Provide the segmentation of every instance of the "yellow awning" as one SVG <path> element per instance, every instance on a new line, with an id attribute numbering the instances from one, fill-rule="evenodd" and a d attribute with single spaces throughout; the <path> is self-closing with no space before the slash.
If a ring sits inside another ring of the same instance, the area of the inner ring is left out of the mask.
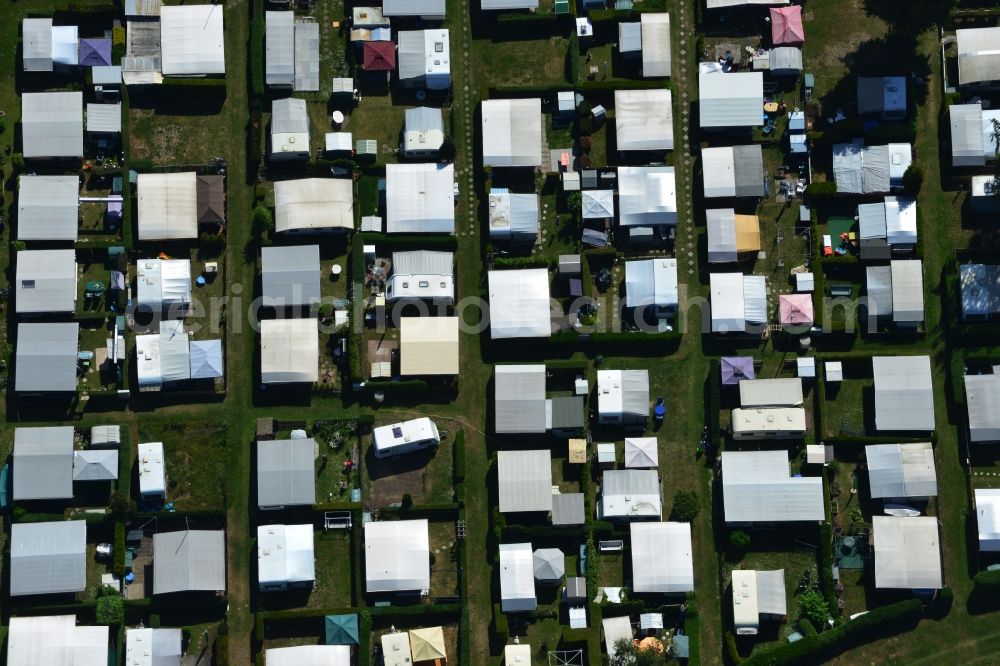
<path id="1" fill-rule="evenodd" d="M 459 371 L 459 323 L 457 317 L 402 317 L 400 321 L 400 371 L 402 376 L 443 375 L 457 375 Z"/>
<path id="2" fill-rule="evenodd" d="M 756 215 L 739 215 L 735 215 L 736 245 L 737 252 L 753 252 L 760 251 L 761 247 L 759 219 Z"/>
<path id="3" fill-rule="evenodd" d="M 568 458 L 570 463 L 581 464 L 586 462 L 586 440 L 582 439 L 568 439 Z"/>
<path id="4" fill-rule="evenodd" d="M 412 662 L 417 662 L 441 659 L 447 659 L 442 627 L 434 627 L 409 630 L 409 636 Z"/>

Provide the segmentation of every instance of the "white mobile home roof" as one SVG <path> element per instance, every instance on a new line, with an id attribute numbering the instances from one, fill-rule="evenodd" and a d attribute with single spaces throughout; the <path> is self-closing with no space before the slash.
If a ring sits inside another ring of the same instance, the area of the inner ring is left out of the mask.
<path id="1" fill-rule="evenodd" d="M 672 150 L 674 146 L 671 91 L 667 88 L 642 90 L 615 90 L 615 126 L 617 146 L 618 151 L 656 151 Z"/>
<path id="2" fill-rule="evenodd" d="M 412 663 L 412 654 L 409 639 L 409 633 L 405 631 L 397 631 L 393 632 L 391 631 L 382 635 L 380 639 L 382 650 L 382 656 L 383 666 L 410 666 Z"/>
<path id="3" fill-rule="evenodd" d="M 315 471 L 316 443 L 314 439 L 262 440 L 257 442 L 257 487 L 258 507 L 274 507 L 310 505 L 315 503 Z"/>
<path id="4" fill-rule="evenodd" d="M 489 213 L 490 235 L 493 239 L 520 242 L 534 241 L 537 237 L 539 228 L 539 198 L 537 194 L 531 193 L 511 193 L 507 191 L 492 190 L 489 196 Z"/>
<path id="5" fill-rule="evenodd" d="M 404 82 L 410 81 L 431 90 L 446 90 L 451 87 L 450 52 L 449 29 L 429 29 L 428 30 L 398 31 L 397 69 L 399 81 Z"/>
<path id="6" fill-rule="evenodd" d="M 258 582 L 260 586 L 309 582 L 315 580 L 315 562 L 313 526 L 309 524 L 287 525 L 258 525 L 257 537 Z"/>
<path id="7" fill-rule="evenodd" d="M 924 304 L 922 266 L 921 260 L 893 260 L 890 264 L 892 283 L 893 322 L 922 322 L 924 318 Z"/>
<path id="8" fill-rule="evenodd" d="M 52 36 L 53 20 L 49 18 L 25 18 L 22 23 L 22 50 L 23 68 L 25 72 L 53 72 L 52 47 Z"/>
<path id="9" fill-rule="evenodd" d="M 77 267 L 75 261 L 75 250 L 69 250 L 22 250 L 17 253 L 15 284 L 15 293 L 16 313 L 74 312 L 77 294 Z"/>
<path id="10" fill-rule="evenodd" d="M 640 593 L 682 593 L 694 590 L 694 582 L 691 531 L 690 523 L 676 522 L 645 522 L 630 524 L 633 591 Z"/>
<path id="11" fill-rule="evenodd" d="M 275 203 L 275 226 L 277 232 L 296 231 L 317 231 L 326 229 L 339 230 L 352 230 L 354 226 L 353 182 L 349 179 L 323 178 L 308 178 L 306 179 L 279 181 L 274 183 Z"/>
<path id="12" fill-rule="evenodd" d="M 862 240 L 873 239 L 886 238 L 886 217 L 885 202 L 879 203 L 871 203 L 859 204 L 857 208 L 859 223 L 859 235 Z"/>
<path id="13" fill-rule="evenodd" d="M 7 642 L 7 659 L 9 664 L 21 666 L 107 666 L 109 649 L 109 626 L 78 626 L 75 615 L 55 616 L 27 616 L 10 618 Z"/>
<path id="14" fill-rule="evenodd" d="M 293 85 L 295 76 L 294 47 L 294 11 L 265 11 L 266 32 L 265 37 L 265 48 L 266 84 L 270 86 L 289 87 Z"/>
<path id="15" fill-rule="evenodd" d="M 989 441 L 1000 441 L 1000 374 L 985 374 L 983 375 L 965 375 L 965 392 L 970 432 L 970 438 L 972 442 Z"/>
<path id="16" fill-rule="evenodd" d="M 424 591 L 430 589 L 430 569 L 428 523 L 426 519 L 419 520 L 377 521 L 364 523 L 366 592 L 380 592 Z"/>
<path id="17" fill-rule="evenodd" d="M 164 76 L 193 76 L 225 73 L 224 31 L 223 24 L 223 5 L 192 5 L 188 6 L 162 6 L 160 14 L 162 72 Z"/>
<path id="18" fill-rule="evenodd" d="M 285 158 L 308 157 L 310 153 L 310 120 L 308 114 L 306 100 L 297 98 L 280 98 L 272 101 L 272 109 L 270 133 L 270 157 L 275 158 Z"/>
<path id="19" fill-rule="evenodd" d="M 779 408 L 738 408 L 732 410 L 731 423 L 733 434 L 738 437 L 767 436 L 803 436 L 806 429 L 805 409 L 799 408 L 777 407 Z"/>
<path id="20" fill-rule="evenodd" d="M 488 272 L 491 339 L 497 339 L 532 337 L 551 337 L 549 278 L 547 268 L 535 269 L 505 270 L 492 270 Z"/>
<path id="21" fill-rule="evenodd" d="M 1000 489 L 988 489 L 976 488 L 975 493 L 975 503 L 976 507 L 979 545 L 981 551 L 993 552 L 1000 551 Z"/>
<path id="22" fill-rule="evenodd" d="M 260 322 L 261 366 L 261 380 L 263 384 L 280 383 L 312 383 L 318 381 L 319 351 L 319 332 L 316 319 L 291 319 L 265 320 Z"/>
<path id="23" fill-rule="evenodd" d="M 537 601 L 535 595 L 535 581 L 533 571 L 533 560 L 532 545 L 527 542 L 517 544 L 499 544 L 499 551 L 501 602 L 501 608 L 503 612 L 512 612 L 533 611 L 537 606 Z"/>
<path id="24" fill-rule="evenodd" d="M 712 332 L 745 332 L 746 326 L 744 287 L 744 276 L 740 273 L 711 273 L 710 279 Z"/>
<path id="25" fill-rule="evenodd" d="M 143 173 L 138 175 L 137 185 L 138 201 L 138 231 L 140 240 L 164 240 L 193 239 L 198 237 L 197 204 L 197 174 L 193 172 L 180 172 L 178 173 Z"/>
<path id="26" fill-rule="evenodd" d="M 511 451 L 499 451 L 497 455 L 497 465 L 499 496 L 499 510 L 504 513 L 550 511 L 552 507 L 552 485 L 551 452 L 547 450 L 515 450 Z"/>
<path id="27" fill-rule="evenodd" d="M 163 446 L 162 442 L 138 443 L 138 453 L 137 464 L 139 476 L 140 496 L 162 496 L 165 492 L 165 467 Z"/>
<path id="28" fill-rule="evenodd" d="M 741 407 L 786 407 L 799 406 L 803 404 L 802 378 L 772 378 L 770 379 L 743 379 L 739 383 Z"/>
<path id="29" fill-rule="evenodd" d="M 497 433 L 541 433 L 546 431 L 545 365 L 496 365 L 494 379 L 495 409 L 495 428 Z"/>
<path id="30" fill-rule="evenodd" d="M 459 317 L 401 317 L 400 322 L 400 374 L 404 376 L 425 375 L 457 375 L 459 371 Z"/>
<path id="31" fill-rule="evenodd" d="M 914 245 L 917 240 L 917 219 L 916 215 L 917 205 L 915 198 L 903 197 L 890 197 L 884 199 L 886 226 L 886 234 L 887 242 L 891 245 Z"/>
<path id="32" fill-rule="evenodd" d="M 724 73 L 717 71 L 708 72 L 700 71 L 699 76 L 699 102 L 700 124 L 702 128 L 758 126 L 762 125 L 763 91 L 763 74 L 758 72 Z"/>
<path id="33" fill-rule="evenodd" d="M 435 423 L 429 417 L 420 417 L 404 421 L 380 426 L 373 429 L 372 436 L 375 453 L 386 452 L 392 453 L 393 449 L 415 442 L 440 442 L 440 435 Z"/>
<path id="34" fill-rule="evenodd" d="M 892 274 L 890 266 L 867 266 L 866 271 L 866 287 L 868 315 L 878 317 L 887 317 L 893 315 L 892 278 Z"/>
<path id="35" fill-rule="evenodd" d="M 875 399 L 875 422 L 877 430 L 898 431 L 931 431 L 935 429 L 934 399 L 931 378 L 930 360 L 928 356 L 877 356 L 872 359 L 873 364 Z"/>
<path id="36" fill-rule="evenodd" d="M 319 91 L 320 65 L 320 57 L 319 53 L 320 37 L 319 24 L 312 21 L 300 21 L 295 23 L 294 38 L 294 66 L 295 70 L 294 85 L 294 91 L 313 92 Z"/>
<path id="37" fill-rule="evenodd" d="M 13 459 L 13 497 L 15 501 L 30 500 L 71 499 L 73 495 L 73 448 L 74 442 L 73 427 L 57 427 L 15 428 Z"/>
<path id="38" fill-rule="evenodd" d="M 83 156 L 83 100 L 81 92 L 45 92 L 27 93 L 21 95 L 22 110 L 21 119 L 23 154 L 25 158 L 74 158 Z"/>
<path id="39" fill-rule="evenodd" d="M 618 168 L 618 205 L 619 221 L 622 226 L 646 226 L 675 225 L 677 221 L 676 186 L 674 167 L 665 166 L 651 167 L 633 167 L 623 166 Z"/>
<path id="40" fill-rule="evenodd" d="M 642 74 L 644 78 L 657 77 L 669 77 L 671 72 L 670 29 L 669 14 L 665 13 L 642 13 L 641 18 L 642 56 Z"/>
<path id="41" fill-rule="evenodd" d="M 226 591 L 226 552 L 225 533 L 221 530 L 190 530 L 156 533 L 153 537 L 153 555 L 155 564 L 153 575 L 153 594 L 202 591 L 213 592 Z"/>
<path id="42" fill-rule="evenodd" d="M 136 261 L 137 281 L 137 300 L 139 304 L 155 309 L 185 305 L 191 303 L 191 263 L 189 259 L 140 259 Z"/>
<path id="43" fill-rule="evenodd" d="M 275 246 L 261 248 L 262 272 L 262 304 L 269 306 L 281 307 L 311 304 L 320 301 L 320 252 L 319 245 L 306 245 L 302 246 Z"/>
<path id="44" fill-rule="evenodd" d="M 649 372 L 645 369 L 637 370 L 598 370 L 597 381 L 598 407 L 599 419 L 620 417 L 623 423 L 643 423 L 649 416 Z"/>
<path id="45" fill-rule="evenodd" d="M 121 133 L 121 103 L 100 103 L 102 104 L 88 103 L 86 108 L 87 124 L 87 132 L 102 133 Z"/>
<path id="46" fill-rule="evenodd" d="M 351 645 L 301 645 L 291 647 L 265 649 L 265 666 L 352 666 Z M 387 660 L 386 666 L 392 666 Z"/>
<path id="47" fill-rule="evenodd" d="M 79 323 L 20 323 L 17 328 L 17 342 L 15 350 L 15 392 L 71 392 L 77 389 L 77 362 Z"/>
<path id="48" fill-rule="evenodd" d="M 390 164 L 386 166 L 386 227 L 388 233 L 454 233 L 455 228 L 454 177 L 454 164 L 406 163 L 402 164 Z"/>
<path id="49" fill-rule="evenodd" d="M 483 165 L 494 167 L 536 167 L 542 164 L 541 147 L 543 130 L 542 125 L 541 98 L 529 99 L 496 99 L 483 101 L 481 106 L 483 147 Z"/>
<path id="50" fill-rule="evenodd" d="M 667 307 L 678 307 L 677 260 L 672 258 L 666 259 L 657 258 L 644 260 L 629 261 L 625 263 L 626 306 L 632 308 L 648 306 Z"/>
<path id="51" fill-rule="evenodd" d="M 446 11 L 446 0 L 383 0 L 382 12 L 384 16 L 414 17 L 437 18 L 444 18 Z"/>
<path id="52" fill-rule="evenodd" d="M 782 450 L 740 452 L 728 451 L 722 453 L 723 497 L 726 523 L 733 523 L 820 521 L 824 519 L 824 501 L 822 477 L 791 477 L 787 451 Z"/>
<path id="53" fill-rule="evenodd" d="M 18 178 L 18 208 L 17 231 L 19 240 L 76 241 L 78 233 L 78 221 L 80 180 L 78 176 L 45 176 L 23 175 Z"/>
<path id="54" fill-rule="evenodd" d="M 961 29 L 956 31 L 958 57 L 958 85 L 966 85 L 992 82 L 1000 79 L 1000 28 L 996 27 Z"/>
<path id="55" fill-rule="evenodd" d="M 625 469 L 623 470 L 606 470 L 603 475 L 599 508 L 599 514 L 602 519 L 615 518 L 629 519 L 640 518 L 662 518 L 662 502 L 658 471 L 654 469 Z"/>
<path id="56" fill-rule="evenodd" d="M 450 252 L 423 250 L 392 252 L 392 274 L 388 281 L 386 295 L 390 302 L 402 299 L 426 299 L 436 301 L 453 302 L 455 297 L 454 274 L 454 254 Z"/>
<path id="57" fill-rule="evenodd" d="M 125 666 L 180 666 L 183 654 L 182 643 L 182 630 L 178 628 L 128 628 L 126 632 Z"/>
<path id="58" fill-rule="evenodd" d="M 937 517 L 908 517 L 872 516 L 875 571 L 875 587 L 879 589 L 940 589 L 942 585 L 941 561 Z"/>
<path id="59" fill-rule="evenodd" d="M 190 336 L 184 329 L 183 320 L 160 320 L 159 325 L 159 333 L 136 335 L 136 359 L 138 384 L 142 387 L 157 387 L 166 382 L 190 380 Z"/>
<path id="60" fill-rule="evenodd" d="M 921 443 L 883 444 L 866 446 L 866 457 L 872 498 L 919 498 L 937 496 L 937 487 L 933 449 L 929 441 Z"/>
<path id="61" fill-rule="evenodd" d="M 11 596 L 68 593 L 80 592 L 86 588 L 86 571 L 87 565 L 86 522 L 81 520 L 33 523 L 17 523 L 11 526 L 9 579 Z"/>

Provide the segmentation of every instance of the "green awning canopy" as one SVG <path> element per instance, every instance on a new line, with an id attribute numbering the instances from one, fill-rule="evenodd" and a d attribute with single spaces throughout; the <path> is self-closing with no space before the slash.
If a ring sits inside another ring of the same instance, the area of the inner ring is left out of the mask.
<path id="1" fill-rule="evenodd" d="M 10 476 L 10 464 L 5 464 L 0 470 L 0 508 L 8 508 L 10 501 L 10 485 L 11 481 Z"/>
<path id="2" fill-rule="evenodd" d="M 568 0 L 555 0 L 554 5 L 554 13 L 558 15 L 561 14 L 569 14 L 569 4 Z"/>
<path id="3" fill-rule="evenodd" d="M 342 615 L 329 615 L 325 616 L 325 641 L 326 645 L 355 645 L 359 644 L 359 622 L 357 614 L 344 614 Z"/>

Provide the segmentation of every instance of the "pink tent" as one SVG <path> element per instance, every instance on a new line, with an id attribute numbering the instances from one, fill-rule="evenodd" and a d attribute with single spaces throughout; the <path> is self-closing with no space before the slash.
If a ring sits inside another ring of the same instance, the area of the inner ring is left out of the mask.
<path id="1" fill-rule="evenodd" d="M 780 325 L 787 326 L 812 325 L 814 318 L 814 312 L 811 294 L 788 294 L 779 296 L 779 303 Z"/>
<path id="2" fill-rule="evenodd" d="M 804 31 L 801 14 L 801 7 L 796 5 L 786 7 L 770 9 L 770 18 L 772 26 L 772 42 L 774 46 L 801 46 L 804 41 Z"/>

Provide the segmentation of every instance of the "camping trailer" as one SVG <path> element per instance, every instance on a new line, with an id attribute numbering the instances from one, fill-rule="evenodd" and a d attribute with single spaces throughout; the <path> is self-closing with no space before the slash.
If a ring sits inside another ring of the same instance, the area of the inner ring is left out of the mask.
<path id="1" fill-rule="evenodd" d="M 384 458 L 403 454 L 438 445 L 440 441 L 440 436 L 436 424 L 430 419 L 426 417 L 374 428 L 373 435 L 374 455 L 378 458 Z"/>

